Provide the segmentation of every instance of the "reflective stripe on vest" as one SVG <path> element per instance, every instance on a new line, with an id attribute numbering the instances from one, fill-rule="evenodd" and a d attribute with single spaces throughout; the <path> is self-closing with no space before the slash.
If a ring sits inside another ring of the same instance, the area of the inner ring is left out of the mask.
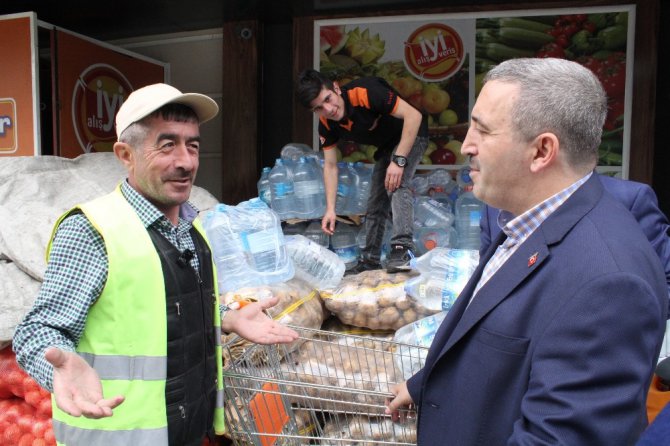
<path id="1" fill-rule="evenodd" d="M 115 445 L 142 444 L 167 445 L 167 416 L 165 402 L 165 385 L 167 362 L 167 327 L 164 282 L 160 258 L 147 231 L 118 187 L 114 192 L 78 207 L 103 237 L 108 257 L 109 271 L 105 286 L 99 298 L 89 310 L 83 334 L 76 351 L 92 365 L 101 378 L 104 396 L 125 395 L 125 401 L 115 409 L 113 416 L 96 420 L 80 417 L 72 417 L 59 410 L 53 403 L 54 433 L 59 444 L 74 445 Z M 217 341 L 217 375 L 218 379 L 214 428 L 217 433 L 224 432 L 222 395 L 221 348 Z M 218 308 L 218 293 L 214 277 L 216 311 L 214 315 L 216 338 L 220 342 L 220 320 Z M 197 219 L 193 226 L 204 236 L 204 230 Z M 71 210 L 57 221 L 53 234 L 58 226 Z"/>
<path id="2" fill-rule="evenodd" d="M 168 441 L 168 434 L 166 428 L 154 429 L 139 429 L 120 431 L 114 431 L 95 429 L 85 429 L 74 427 L 63 422 L 53 419 L 53 426 L 54 435 L 58 438 L 67 438 L 68 444 L 94 446 L 119 446 L 142 445 L 167 445 Z M 63 445 L 64 443 L 57 442 L 58 445 Z"/>

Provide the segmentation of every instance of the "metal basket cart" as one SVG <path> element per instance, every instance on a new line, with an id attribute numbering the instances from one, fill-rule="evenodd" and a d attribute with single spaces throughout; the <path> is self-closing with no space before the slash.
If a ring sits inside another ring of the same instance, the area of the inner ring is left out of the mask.
<path id="1" fill-rule="evenodd" d="M 292 326 L 301 336 L 295 343 L 284 345 L 249 345 L 241 352 L 235 342 L 224 344 L 224 393 L 228 435 L 236 446 L 314 445 L 331 446 L 368 445 L 416 445 L 416 422 L 412 410 L 400 417 L 403 422 L 396 422 L 384 413 L 386 399 L 392 396 L 390 389 L 393 384 L 402 382 L 421 368 L 428 348 L 391 341 L 390 337 L 359 336 Z"/>

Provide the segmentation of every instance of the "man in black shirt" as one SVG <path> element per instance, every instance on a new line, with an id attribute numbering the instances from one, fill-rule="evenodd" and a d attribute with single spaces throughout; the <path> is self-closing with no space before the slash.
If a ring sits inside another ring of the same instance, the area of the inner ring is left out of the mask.
<path id="1" fill-rule="evenodd" d="M 324 178 L 326 193 L 326 211 L 322 220 L 322 229 L 329 234 L 333 234 L 336 219 L 335 208 L 338 174 L 335 147 L 339 141 L 349 141 L 377 146 L 366 216 L 366 243 L 356 272 L 380 268 L 381 247 L 387 218 L 391 210 L 393 225 L 391 243 L 392 249 L 388 257 L 387 272 L 409 271 L 410 252 L 413 248 L 413 198 L 409 184 L 428 144 L 428 130 L 426 117 L 399 96 L 397 92 L 383 79 L 376 77 L 360 78 L 341 86 L 314 70 L 306 69 L 298 76 L 297 95 L 300 102 L 319 116 L 320 147 L 324 150 Z"/>

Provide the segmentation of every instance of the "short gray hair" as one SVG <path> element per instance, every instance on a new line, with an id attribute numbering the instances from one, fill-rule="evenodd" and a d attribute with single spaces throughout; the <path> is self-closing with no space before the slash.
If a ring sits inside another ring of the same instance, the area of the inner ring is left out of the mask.
<path id="1" fill-rule="evenodd" d="M 595 167 L 598 157 L 598 148 L 601 142 L 602 130 L 607 114 L 607 98 L 601 83 L 591 71 L 577 63 L 562 59 L 552 58 L 520 58 L 505 61 L 490 70 L 484 78 L 484 83 L 493 80 L 515 84 L 520 87 L 518 98 L 512 109 L 512 121 L 515 129 L 526 141 L 530 141 L 541 133 L 550 132 L 557 136 L 570 164 L 576 167 Z"/>
<path id="2" fill-rule="evenodd" d="M 168 103 L 140 120 L 129 125 L 122 133 L 119 138 L 119 142 L 126 143 L 135 149 L 142 149 L 150 129 L 148 122 L 151 118 L 159 116 L 168 121 L 187 122 L 199 122 L 198 116 L 193 109 L 183 104 L 177 103 Z"/>

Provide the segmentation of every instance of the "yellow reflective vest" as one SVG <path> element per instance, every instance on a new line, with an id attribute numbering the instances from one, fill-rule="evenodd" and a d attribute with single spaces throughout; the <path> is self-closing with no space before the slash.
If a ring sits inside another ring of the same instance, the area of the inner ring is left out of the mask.
<path id="1" fill-rule="evenodd" d="M 48 257 L 56 230 L 64 218 L 77 209 L 81 210 L 104 239 L 109 265 L 107 281 L 99 298 L 89 310 L 83 334 L 76 350 L 97 372 L 102 382 L 104 398 L 123 394 L 126 400 L 115 409 L 111 417 L 96 419 L 70 416 L 58 409 L 52 396 L 54 434 L 59 445 L 105 446 L 118 445 L 168 445 L 168 438 L 165 393 L 167 370 L 167 329 L 164 281 L 160 258 L 146 229 L 118 187 L 112 193 L 76 207 L 58 219 L 47 249 Z M 214 429 L 217 434 L 224 433 L 223 404 L 223 389 L 219 302 L 214 274 L 215 300 L 214 317 L 217 366 L 217 390 Z M 196 230 L 206 239 L 201 223 L 197 218 L 193 223 Z"/>

